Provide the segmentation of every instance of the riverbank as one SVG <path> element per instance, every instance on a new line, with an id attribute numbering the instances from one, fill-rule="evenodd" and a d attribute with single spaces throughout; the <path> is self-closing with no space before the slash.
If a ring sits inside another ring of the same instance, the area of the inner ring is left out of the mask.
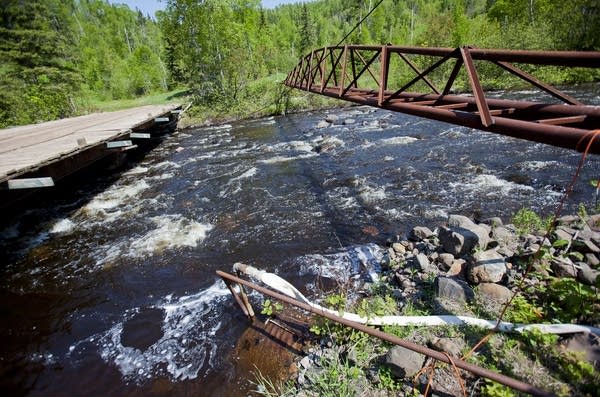
<path id="1" fill-rule="evenodd" d="M 556 323 L 589 325 L 593 332 L 552 334 L 534 330 L 498 334 L 477 326 L 382 326 L 383 331 L 509 376 L 559 395 L 595 395 L 600 379 L 600 294 L 600 214 L 588 215 L 583 206 L 577 215 L 560 217 L 551 233 L 545 233 L 550 219 L 543 220 L 530 210 L 520 210 L 507 225 L 499 218 L 487 219 L 479 223 L 460 215 L 450 215 L 446 223 L 432 230 L 424 226 L 413 227 L 407 236 L 390 242 L 379 277 L 374 281 L 365 274 L 365 281 L 343 286 L 337 293 L 327 292 L 321 303 L 342 313 L 355 312 L 364 317 L 449 315 L 468 316 L 495 321 L 505 309 L 503 320 L 518 324 Z M 311 325 L 315 343 L 297 364 L 298 371 L 293 384 L 262 386 L 263 394 L 310 396 L 317 395 L 355 396 L 418 395 L 428 388 L 438 395 L 513 395 L 512 391 L 506 387 L 462 371 L 459 378 L 452 367 L 398 346 L 393 346 L 329 321 L 317 320 Z M 483 338 L 487 338 L 481 346 L 474 348 Z"/>

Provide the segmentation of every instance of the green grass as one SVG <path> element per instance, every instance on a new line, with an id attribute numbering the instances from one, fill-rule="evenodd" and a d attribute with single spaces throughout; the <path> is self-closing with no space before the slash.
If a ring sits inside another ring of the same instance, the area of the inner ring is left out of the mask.
<path id="1" fill-rule="evenodd" d="M 191 97 L 187 93 L 187 89 L 182 88 L 167 92 L 150 94 L 145 96 L 131 99 L 109 100 L 93 97 L 82 99 L 78 105 L 79 113 L 88 113 L 120 110 L 147 105 L 156 105 L 174 103 L 185 105 L 191 101 Z"/>

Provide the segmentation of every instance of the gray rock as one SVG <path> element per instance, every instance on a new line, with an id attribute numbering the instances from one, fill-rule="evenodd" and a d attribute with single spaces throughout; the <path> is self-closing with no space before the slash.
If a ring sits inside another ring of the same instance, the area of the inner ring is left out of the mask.
<path id="1" fill-rule="evenodd" d="M 316 126 L 316 128 L 320 129 L 329 127 L 329 123 L 327 121 L 323 120 L 321 120 Z"/>
<path id="2" fill-rule="evenodd" d="M 434 268 L 429 261 L 429 260 L 426 255 L 422 254 L 423 253 L 418 253 L 415 257 L 414 262 L 415 266 L 421 271 L 424 272 L 428 272 L 433 270 Z"/>
<path id="3" fill-rule="evenodd" d="M 438 351 L 445 352 L 454 357 L 461 357 L 461 353 L 462 349 L 465 345 L 463 339 L 453 338 L 441 338 L 435 337 L 428 342 L 429 347 L 433 349 Z"/>
<path id="4" fill-rule="evenodd" d="M 575 223 L 579 221 L 579 217 L 577 216 L 571 215 L 567 215 L 561 217 L 557 220 L 559 224 L 564 225 L 569 225 Z"/>
<path id="5" fill-rule="evenodd" d="M 478 252 L 474 253 L 470 259 L 469 267 L 467 272 L 467 276 L 470 281 L 477 284 L 482 283 L 495 283 L 501 281 L 507 270 L 504 258 L 494 250 L 487 250 L 489 251 Z"/>
<path id="6" fill-rule="evenodd" d="M 440 253 L 438 256 L 438 261 L 442 266 L 444 270 L 449 270 L 451 267 L 455 259 L 453 255 L 449 253 Z"/>
<path id="7" fill-rule="evenodd" d="M 585 255 L 585 260 L 590 266 L 595 267 L 599 265 L 600 263 L 600 259 L 599 261 L 598 256 L 592 253 L 588 253 L 586 254 Z"/>
<path id="8" fill-rule="evenodd" d="M 325 121 L 329 123 L 335 123 L 340 118 L 337 115 L 333 114 L 329 114 L 325 117 Z"/>
<path id="9" fill-rule="evenodd" d="M 491 217 L 493 218 L 488 218 L 482 221 L 484 223 L 494 228 L 501 226 L 503 226 L 503 222 L 501 218 L 497 217 Z"/>
<path id="10" fill-rule="evenodd" d="M 474 293 L 470 286 L 464 281 L 456 278 L 444 277 L 436 277 L 436 292 L 438 297 L 450 300 L 454 302 L 461 302 L 465 303 L 473 299 Z"/>
<path id="11" fill-rule="evenodd" d="M 385 363 L 389 368 L 393 376 L 400 378 L 411 378 L 423 367 L 425 360 L 425 356 L 400 346 L 393 346 L 387 353 L 385 359 Z"/>
<path id="12" fill-rule="evenodd" d="M 348 119 L 345 119 L 343 124 L 346 125 L 356 124 L 355 123 L 355 119 L 350 118 L 346 118 Z"/>
<path id="13" fill-rule="evenodd" d="M 599 281 L 600 281 L 598 277 L 600 277 L 600 271 L 592 269 L 590 266 L 583 262 L 579 262 L 578 264 L 580 268 L 577 273 L 577 278 L 581 283 L 592 286 L 596 286 Z"/>
<path id="14" fill-rule="evenodd" d="M 501 303 L 505 303 L 509 301 L 512 296 L 512 292 L 504 286 L 498 284 L 492 283 L 482 283 L 477 286 L 477 293 L 485 300 L 493 300 Z"/>
<path id="15" fill-rule="evenodd" d="M 396 253 L 400 254 L 404 254 L 406 253 L 406 249 L 405 246 L 400 243 L 394 243 L 392 244 L 392 248 Z"/>
<path id="16" fill-rule="evenodd" d="M 569 242 L 571 242 L 573 238 L 573 235 L 569 233 L 562 228 L 558 228 L 554 231 L 554 235 L 555 239 L 565 240 Z"/>
<path id="17" fill-rule="evenodd" d="M 457 276 L 464 276 L 464 272 L 466 265 L 466 261 L 463 259 L 455 259 L 452 263 L 452 264 L 450 268 L 447 272 L 446 276 L 450 277 Z"/>
<path id="18" fill-rule="evenodd" d="M 461 229 L 465 229 L 473 233 L 477 236 L 477 241 L 476 243 L 480 248 L 485 249 L 489 242 L 489 234 L 491 229 L 486 225 L 479 225 L 475 224 L 472 220 L 464 216 L 458 215 L 450 215 L 448 219 L 448 226 Z"/>
<path id="19" fill-rule="evenodd" d="M 477 243 L 478 239 L 477 235 L 465 229 L 440 227 L 438 234 L 440 243 L 444 251 L 453 255 L 456 257 L 461 256 L 471 251 Z"/>
<path id="20" fill-rule="evenodd" d="M 557 257 L 558 258 L 553 258 L 551 262 L 550 267 L 556 277 L 568 277 L 575 278 L 577 275 L 577 270 L 572 262 L 569 258 Z"/>
<path id="21" fill-rule="evenodd" d="M 414 241 L 419 241 L 427 239 L 434 235 L 434 234 L 429 228 L 422 226 L 417 226 L 412 229 L 409 235 L 409 239 L 413 240 Z"/>
<path id="22" fill-rule="evenodd" d="M 580 252 L 585 253 L 600 253 L 600 248 L 598 248 L 592 241 L 588 240 L 578 240 L 580 239 L 573 241 L 573 248 Z"/>

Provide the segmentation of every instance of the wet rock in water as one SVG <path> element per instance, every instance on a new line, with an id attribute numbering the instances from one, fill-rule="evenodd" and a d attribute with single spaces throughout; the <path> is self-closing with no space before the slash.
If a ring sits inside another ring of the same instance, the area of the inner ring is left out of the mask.
<path id="1" fill-rule="evenodd" d="M 329 123 L 335 123 L 340 118 L 337 115 L 333 114 L 329 114 L 325 117 L 325 121 Z"/>
<path id="2" fill-rule="evenodd" d="M 501 303 L 505 303 L 510 300 L 512 296 L 512 292 L 506 287 L 498 284 L 492 283 L 482 283 L 477 286 L 476 291 L 484 301 L 488 300 L 492 300 Z"/>
<path id="3" fill-rule="evenodd" d="M 356 123 L 355 119 L 349 118 L 348 118 L 344 120 L 343 124 L 346 125 L 351 125 Z"/>
<path id="4" fill-rule="evenodd" d="M 409 239 L 414 241 L 418 241 L 425 240 L 429 238 L 435 234 L 428 228 L 423 226 L 417 226 L 412 229 L 409 235 Z"/>
<path id="5" fill-rule="evenodd" d="M 128 347 L 132 347 L 144 351 L 163 337 L 164 333 L 162 326 L 165 314 L 162 309 L 154 308 L 144 308 L 124 323 L 120 339 L 123 346 Z"/>
<path id="6" fill-rule="evenodd" d="M 507 270 L 504 258 L 494 250 L 489 250 L 481 252 L 477 252 L 472 255 L 470 259 L 469 267 L 467 272 L 467 276 L 470 281 L 476 284 L 483 283 L 495 283 L 500 282 L 506 273 Z"/>
<path id="7" fill-rule="evenodd" d="M 465 229 L 440 227 L 438 234 L 440 243 L 444 251 L 455 256 L 461 256 L 471 251 L 476 245 L 478 240 L 475 234 Z"/>
<path id="8" fill-rule="evenodd" d="M 387 353 L 385 357 L 385 365 L 389 368 L 392 375 L 398 378 L 411 378 L 423 367 L 425 360 L 425 356 L 400 346 L 393 346 Z"/>
<path id="9" fill-rule="evenodd" d="M 317 122 L 316 128 L 320 129 L 329 127 L 330 123 L 325 120 L 321 120 L 318 124 Z"/>
<path id="10" fill-rule="evenodd" d="M 442 298 L 450 300 L 454 302 L 461 302 L 465 303 L 473 299 L 474 293 L 470 286 L 465 281 L 452 277 L 437 277 L 435 282 L 436 288 L 436 293 L 438 298 Z"/>

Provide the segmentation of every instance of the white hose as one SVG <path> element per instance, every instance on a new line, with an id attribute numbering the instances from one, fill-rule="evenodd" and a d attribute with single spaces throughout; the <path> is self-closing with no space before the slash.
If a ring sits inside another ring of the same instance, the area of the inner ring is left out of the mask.
<path id="1" fill-rule="evenodd" d="M 243 273 L 265 284 L 283 294 L 307 304 L 316 310 L 340 316 L 348 320 L 363 324 L 379 326 L 385 325 L 408 326 L 429 326 L 452 325 L 472 325 L 492 329 L 496 327 L 497 321 L 486 320 L 467 316 L 444 315 L 422 316 L 384 316 L 369 318 L 353 313 L 343 313 L 320 306 L 310 301 L 290 283 L 275 274 L 240 263 L 234 263 L 233 270 Z M 534 329 L 547 333 L 558 334 L 589 332 L 600 335 L 600 328 L 575 324 L 516 324 L 508 322 L 500 322 L 498 330 L 504 332 L 522 332 Z"/>

